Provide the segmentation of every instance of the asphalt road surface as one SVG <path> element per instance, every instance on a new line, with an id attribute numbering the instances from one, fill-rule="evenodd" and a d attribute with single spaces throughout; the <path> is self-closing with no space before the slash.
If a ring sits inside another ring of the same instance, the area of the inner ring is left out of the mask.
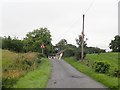
<path id="1" fill-rule="evenodd" d="M 51 59 L 52 67 L 52 74 L 50 80 L 49 80 L 47 88 L 107 88 L 101 84 L 102 83 L 97 82 L 84 74 L 78 71 L 69 64 L 63 60 Z"/>

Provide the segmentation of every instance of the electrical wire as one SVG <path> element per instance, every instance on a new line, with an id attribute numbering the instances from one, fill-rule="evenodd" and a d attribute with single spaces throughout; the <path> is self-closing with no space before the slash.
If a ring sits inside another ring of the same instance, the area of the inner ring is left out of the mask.
<path id="1" fill-rule="evenodd" d="M 93 0 L 90 4 L 86 10 L 84 14 L 86 14 L 90 9 L 93 5 L 95 1 L 96 0 Z"/>
<path id="2" fill-rule="evenodd" d="M 67 35 L 69 33 L 68 30 L 72 30 L 71 29 L 78 21 L 82 20 L 82 17 L 83 16 L 79 17 L 77 21 L 72 24 L 66 31 Z M 88 8 L 86 10 L 84 14 L 86 14 L 90 9 L 93 5 L 93 3 L 96 1 L 94 0 L 90 3 L 90 4 Z"/>

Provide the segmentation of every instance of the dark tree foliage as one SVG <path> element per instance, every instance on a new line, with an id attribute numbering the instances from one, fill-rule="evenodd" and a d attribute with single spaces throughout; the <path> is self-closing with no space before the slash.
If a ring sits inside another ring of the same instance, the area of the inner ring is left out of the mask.
<path id="1" fill-rule="evenodd" d="M 1 36 L 0 38 L 0 48 L 2 48 L 2 42 L 3 38 Z"/>
<path id="2" fill-rule="evenodd" d="M 113 38 L 115 39 L 110 41 L 112 42 L 108 45 L 110 45 L 109 48 L 110 46 L 110 50 L 111 48 L 113 52 L 120 52 L 120 36 L 118 35 L 117 35 Z"/>
<path id="3" fill-rule="evenodd" d="M 85 50 L 86 53 L 91 54 L 96 53 L 101 54 L 99 53 L 104 53 L 107 52 L 103 49 L 101 49 L 97 47 L 86 47 Z"/>
<path id="4" fill-rule="evenodd" d="M 62 56 L 66 57 L 70 57 L 75 56 L 75 50 L 71 48 L 66 49 L 64 51 L 64 55 Z"/>
<path id="5" fill-rule="evenodd" d="M 56 45 L 56 46 L 58 50 L 58 51 L 63 50 L 64 50 L 66 45 L 67 45 L 67 40 L 65 39 L 61 39 Z"/>
<path id="6" fill-rule="evenodd" d="M 22 52 L 23 50 L 23 41 L 18 39 L 19 38 L 14 37 L 16 38 L 13 39 L 9 36 L 7 37 L 2 38 L 2 49 L 6 49 L 17 52 Z"/>
<path id="7" fill-rule="evenodd" d="M 79 37 L 75 39 L 76 41 L 77 46 L 78 44 L 78 47 L 81 47 L 82 45 L 82 36 L 80 34 Z M 84 40 L 84 47 L 88 46 L 87 45 L 86 41 L 88 40 L 87 37 L 85 42 Z"/>

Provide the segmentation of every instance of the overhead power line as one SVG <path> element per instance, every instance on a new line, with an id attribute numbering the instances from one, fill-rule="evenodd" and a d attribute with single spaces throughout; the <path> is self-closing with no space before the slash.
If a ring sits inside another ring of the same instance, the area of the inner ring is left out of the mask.
<path id="1" fill-rule="evenodd" d="M 90 9 L 93 5 L 93 3 L 96 1 L 94 0 L 90 3 L 89 7 L 86 9 L 86 10 L 84 14 L 86 14 Z M 78 20 L 75 21 L 77 22 L 75 22 L 71 25 L 67 31 L 71 29 L 78 21 L 82 19 L 82 15 L 81 18 L 80 16 Z"/>
<path id="2" fill-rule="evenodd" d="M 90 4 L 86 10 L 84 14 L 86 14 L 90 9 L 93 5 L 95 1 L 96 0 L 93 0 Z"/>

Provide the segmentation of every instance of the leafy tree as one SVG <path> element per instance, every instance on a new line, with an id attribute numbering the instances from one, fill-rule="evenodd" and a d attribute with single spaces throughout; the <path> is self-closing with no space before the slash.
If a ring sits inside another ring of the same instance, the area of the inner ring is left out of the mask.
<path id="1" fill-rule="evenodd" d="M 68 49 L 65 49 L 63 56 L 66 57 L 76 56 L 75 55 L 75 50 L 71 48 L 66 48 Z"/>
<path id="2" fill-rule="evenodd" d="M 76 46 L 71 44 L 67 44 L 66 46 L 65 44 L 65 49 L 70 48 L 75 49 L 76 51 L 77 47 Z"/>
<path id="3" fill-rule="evenodd" d="M 80 36 L 74 40 L 76 40 L 76 45 L 77 43 L 78 47 L 81 47 L 82 45 L 82 35 L 78 35 Z M 85 42 L 84 40 L 84 47 L 88 46 L 87 45 L 86 40 L 87 42 L 87 37 Z"/>
<path id="4" fill-rule="evenodd" d="M 57 47 L 59 51 L 62 50 L 64 50 L 66 45 L 67 45 L 67 40 L 66 39 L 62 39 L 56 44 L 56 48 Z"/>
<path id="5" fill-rule="evenodd" d="M 9 36 L 7 37 L 2 38 L 2 49 L 7 49 L 12 51 L 21 52 L 23 51 L 23 41 L 18 39 L 19 38 L 14 37 L 14 39 L 13 39 Z"/>
<path id="6" fill-rule="evenodd" d="M 12 40 L 10 36 L 6 37 L 5 36 L 2 40 L 2 48 L 4 49 L 6 49 L 10 50 L 11 48 L 11 44 L 12 46 L 11 42 Z"/>
<path id="7" fill-rule="evenodd" d="M 41 49 L 40 47 L 43 43 L 45 46 L 45 47 L 44 51 L 46 55 L 52 50 L 52 46 L 51 41 L 52 40 L 51 37 L 50 31 L 46 28 L 41 28 L 37 29 L 33 30 L 35 31 L 29 32 L 26 36 L 26 38 L 24 38 L 24 48 L 26 52 L 28 51 L 32 51 L 41 52 Z"/>
<path id="8" fill-rule="evenodd" d="M 14 39 L 13 39 L 11 43 L 13 45 L 11 47 L 13 51 L 19 52 L 23 52 L 23 41 L 22 40 Z"/>
<path id="9" fill-rule="evenodd" d="M 76 46 L 71 44 L 67 44 L 66 46 L 65 44 L 64 51 L 63 57 L 64 55 L 64 57 L 68 57 L 75 56 L 77 48 Z"/>
<path id="10" fill-rule="evenodd" d="M 120 36 L 118 35 L 117 35 L 113 38 L 115 39 L 110 41 L 112 42 L 108 45 L 110 45 L 109 48 L 110 46 L 110 50 L 111 48 L 113 52 L 120 52 Z"/>

